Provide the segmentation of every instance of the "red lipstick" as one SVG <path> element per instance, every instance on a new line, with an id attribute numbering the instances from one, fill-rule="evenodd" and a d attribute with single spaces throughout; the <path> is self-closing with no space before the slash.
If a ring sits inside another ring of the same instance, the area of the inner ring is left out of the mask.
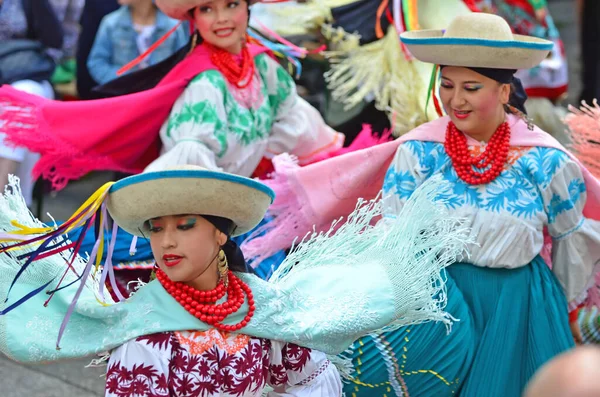
<path id="1" fill-rule="evenodd" d="M 469 111 L 463 111 L 453 110 L 455 117 L 462 120 L 463 119 L 465 119 L 469 116 L 471 112 Z"/>
<path id="2" fill-rule="evenodd" d="M 182 261 L 183 257 L 178 255 L 166 254 L 162 257 L 165 266 L 169 267 L 173 267 L 177 265 Z"/>

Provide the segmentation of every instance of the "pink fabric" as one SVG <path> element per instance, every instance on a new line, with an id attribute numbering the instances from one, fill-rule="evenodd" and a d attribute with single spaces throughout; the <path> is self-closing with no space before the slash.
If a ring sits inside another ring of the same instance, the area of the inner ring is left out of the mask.
<path id="1" fill-rule="evenodd" d="M 352 152 L 365 149 L 390 141 L 392 135 L 390 130 L 385 131 L 379 136 L 373 133 L 371 124 L 363 124 L 362 129 L 356 137 L 348 147 L 343 147 L 337 150 L 319 155 L 312 161 L 310 163 L 318 162 Z"/>
<path id="2" fill-rule="evenodd" d="M 51 181 L 55 189 L 62 189 L 69 180 L 77 179 L 94 170 L 110 170 L 134 173 L 141 172 L 150 162 L 158 157 L 160 148 L 159 131 L 161 126 L 168 117 L 173 104 L 193 78 L 204 71 L 217 68 L 210 60 L 210 55 L 206 47 L 200 45 L 171 71 L 155 88 L 138 93 L 112 98 L 88 101 L 66 102 L 48 100 L 4 86 L 0 88 L 0 120 L 5 121 L 3 132 L 7 134 L 7 142 L 16 146 L 23 146 L 30 150 L 42 154 L 33 171 L 35 179 L 41 176 Z M 266 51 L 265 47 L 250 45 L 251 54 L 255 56 Z"/>
<path id="3" fill-rule="evenodd" d="M 259 261 L 280 250 L 289 248 L 297 237 L 301 238 L 313 230 L 319 231 L 328 229 L 334 220 L 347 216 L 354 209 L 359 198 L 374 199 L 381 190 L 386 172 L 398 148 L 402 143 L 410 140 L 443 142 L 449 118 L 446 116 L 422 125 L 395 141 L 350 153 L 300 168 L 285 162 L 279 164 L 275 161 L 275 172 L 272 180 L 264 181 L 276 192 L 276 198 L 270 210 L 275 219 L 265 229 L 257 231 L 256 235 L 265 233 L 261 236 L 252 238 L 242 245 L 243 252 L 249 258 L 255 258 Z M 600 182 L 570 153 L 557 140 L 535 126 L 532 132 L 520 118 L 511 115 L 508 120 L 511 126 L 512 133 L 510 142 L 511 146 L 526 147 L 548 147 L 557 149 L 566 153 L 580 166 L 587 189 L 587 200 L 583 213 L 589 219 L 600 220 Z M 474 140 L 469 138 L 469 144 L 476 144 Z"/>

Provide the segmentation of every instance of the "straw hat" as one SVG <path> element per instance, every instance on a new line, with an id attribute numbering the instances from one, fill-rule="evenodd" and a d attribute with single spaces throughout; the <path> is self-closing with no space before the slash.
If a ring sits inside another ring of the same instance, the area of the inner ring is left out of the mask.
<path id="1" fill-rule="evenodd" d="M 206 2 L 206 0 L 155 0 L 155 3 L 160 10 L 165 14 L 172 18 L 180 20 L 188 20 L 189 16 L 188 12 L 199 5 Z M 268 3 L 270 1 L 260 0 L 249 0 L 249 4 L 251 5 L 255 3 L 260 2 Z"/>
<path id="2" fill-rule="evenodd" d="M 405 32 L 401 34 L 401 40 L 418 60 L 439 65 L 507 69 L 528 69 L 534 67 L 544 60 L 553 46 L 553 42 L 534 37 L 513 34 L 507 22 L 502 18 L 493 14 L 479 13 L 472 13 L 454 18 L 446 30 L 422 30 Z"/>
<path id="3" fill-rule="evenodd" d="M 232 220 L 235 225 L 233 236 L 240 235 L 252 230 L 263 218 L 275 195 L 269 187 L 252 179 L 222 172 L 212 171 L 196 166 L 179 166 L 172 169 L 135 175 L 116 182 L 110 189 L 107 206 L 111 216 L 122 229 L 134 235 L 141 236 L 148 231 L 146 221 L 153 218 L 172 215 L 190 214 L 218 216 Z"/>

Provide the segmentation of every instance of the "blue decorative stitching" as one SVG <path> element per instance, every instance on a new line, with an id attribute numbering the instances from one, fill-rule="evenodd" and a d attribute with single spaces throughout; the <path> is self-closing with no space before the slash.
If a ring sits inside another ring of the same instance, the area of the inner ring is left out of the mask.
<path id="1" fill-rule="evenodd" d="M 442 37 L 424 38 L 405 37 L 401 36 L 401 41 L 406 44 L 411 45 L 454 45 L 477 46 L 482 46 L 496 48 L 509 48 L 528 49 L 544 51 L 552 50 L 553 46 L 553 43 L 547 43 L 529 42 L 509 40 L 505 41 L 483 39 L 465 38 Z"/>
<path id="2" fill-rule="evenodd" d="M 160 179 L 178 178 L 201 179 L 214 179 L 227 182 L 231 182 L 246 186 L 268 195 L 273 202 L 275 195 L 274 191 L 266 185 L 251 179 L 235 175 L 207 170 L 167 170 L 155 172 L 139 174 L 121 180 L 112 185 L 110 189 L 110 194 L 132 185 L 149 181 Z"/>
<path id="3" fill-rule="evenodd" d="M 563 234 L 556 237 L 552 236 L 553 239 L 556 240 L 560 240 L 564 239 L 579 230 L 582 226 L 585 220 L 585 219 L 583 216 L 580 221 L 576 227 L 569 231 Z"/>
<path id="4" fill-rule="evenodd" d="M 581 199 L 581 195 L 586 192 L 586 187 L 584 181 L 580 179 L 575 179 L 570 182 L 568 187 L 569 197 L 564 199 L 558 194 L 553 194 L 546 210 L 548 215 L 548 223 L 551 224 L 555 222 L 558 215 L 560 214 L 574 209 L 577 202 Z"/>
<path id="5" fill-rule="evenodd" d="M 438 199 L 444 200 L 447 207 L 456 208 L 466 204 L 473 205 L 492 212 L 506 211 L 519 218 L 531 219 L 546 210 L 540 190 L 547 188 L 553 178 L 567 162 L 567 155 L 558 150 L 550 148 L 532 148 L 514 164 L 512 168 L 502 173 L 501 177 L 486 186 L 471 186 L 459 179 L 444 149 L 443 144 L 417 141 L 410 141 L 403 144 L 409 149 L 401 155 L 414 156 L 418 164 L 411 170 L 400 169 L 396 170 L 393 165 L 387 172 L 384 185 L 384 192 L 394 193 L 401 199 L 408 199 L 420 182 L 415 176 L 426 179 L 435 173 L 441 171 L 445 180 L 451 182 L 452 190 L 438 195 Z M 577 182 L 571 182 L 569 189 L 574 199 L 578 199 L 582 186 Z M 558 205 L 555 198 L 555 206 Z"/>

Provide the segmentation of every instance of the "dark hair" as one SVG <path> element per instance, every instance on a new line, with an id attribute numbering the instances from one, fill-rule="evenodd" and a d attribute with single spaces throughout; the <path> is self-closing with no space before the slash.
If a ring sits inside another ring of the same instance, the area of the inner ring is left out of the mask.
<path id="1" fill-rule="evenodd" d="M 525 108 L 525 103 L 527 99 L 527 95 L 522 83 L 519 78 L 513 76 L 513 80 L 510 84 L 510 91 L 509 100 L 508 104 L 504 106 L 506 113 L 511 114 L 515 114 L 521 116 L 527 115 L 527 112 Z"/>
<path id="2" fill-rule="evenodd" d="M 225 244 L 221 248 L 224 252 L 226 256 L 228 263 L 229 268 L 231 271 L 245 273 L 254 273 L 251 269 L 247 264 L 244 257 L 243 253 L 237 244 L 229 238 Z"/>
<path id="3" fill-rule="evenodd" d="M 231 271 L 247 273 L 251 272 L 246 263 L 243 253 L 237 244 L 231 240 L 231 234 L 235 231 L 236 226 L 232 220 L 225 218 L 216 216 L 202 215 L 202 217 L 208 221 L 220 231 L 228 236 L 228 241 L 220 248 L 224 251 Z"/>

